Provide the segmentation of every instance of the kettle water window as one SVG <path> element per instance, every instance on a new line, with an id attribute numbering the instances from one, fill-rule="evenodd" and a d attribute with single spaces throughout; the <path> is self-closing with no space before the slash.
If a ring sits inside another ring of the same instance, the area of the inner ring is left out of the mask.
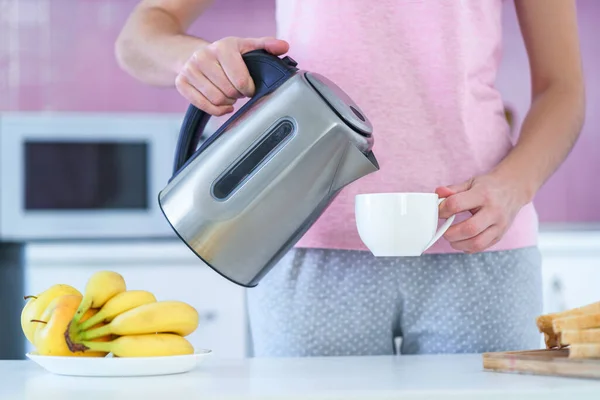
<path id="1" fill-rule="evenodd" d="M 213 187 L 213 193 L 216 198 L 221 200 L 226 198 L 250 175 L 257 169 L 259 165 L 283 143 L 294 131 L 294 126 L 289 120 L 284 120 L 276 125 L 270 132 L 266 134 L 258 144 L 250 150 L 247 154 L 220 177 Z"/>
<path id="2" fill-rule="evenodd" d="M 24 188 L 25 210 L 67 210 L 148 209 L 148 144 L 144 142 L 61 142 L 29 141 L 24 144 L 24 167 L 25 181 Z"/>

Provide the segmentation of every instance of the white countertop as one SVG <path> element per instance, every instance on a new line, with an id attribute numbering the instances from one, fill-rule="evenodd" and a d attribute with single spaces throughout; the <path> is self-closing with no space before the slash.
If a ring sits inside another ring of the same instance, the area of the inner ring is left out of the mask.
<path id="1" fill-rule="evenodd" d="M 440 355 L 427 356 L 267 359 L 221 360 L 212 356 L 191 372 L 179 375 L 127 378 L 93 378 L 52 375 L 30 361 L 0 361 L 0 400 L 39 400 L 97 400 L 165 399 L 172 397 L 177 400 L 192 399 L 370 399 L 472 399 L 583 400 L 600 398 L 600 381 L 578 379 L 483 372 L 481 355 Z"/>

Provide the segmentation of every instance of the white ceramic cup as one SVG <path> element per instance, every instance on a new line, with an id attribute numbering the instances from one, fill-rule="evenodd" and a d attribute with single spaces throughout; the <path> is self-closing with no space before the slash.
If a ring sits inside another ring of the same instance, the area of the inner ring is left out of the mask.
<path id="1" fill-rule="evenodd" d="M 371 194 L 360 194 L 355 197 L 355 213 L 358 232 L 361 239 L 375 257 L 419 256 L 440 239 L 453 222 L 455 217 L 454 215 L 449 218 L 438 228 L 438 212 L 439 204 L 446 199 L 440 199 L 436 193 L 375 193 Z"/>

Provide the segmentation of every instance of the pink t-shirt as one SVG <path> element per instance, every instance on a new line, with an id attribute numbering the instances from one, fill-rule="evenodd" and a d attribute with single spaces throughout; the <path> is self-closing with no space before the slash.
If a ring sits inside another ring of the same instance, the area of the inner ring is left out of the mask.
<path id="1" fill-rule="evenodd" d="M 501 17 L 503 0 L 278 0 L 276 13 L 279 38 L 290 42 L 290 55 L 299 62 L 299 67 L 324 74 L 346 91 L 368 116 L 374 127 L 374 152 L 382 169 L 347 186 L 315 224 L 298 243 L 297 247 L 367 250 L 358 235 L 354 215 L 354 199 L 356 194 L 382 192 L 432 192 L 439 186 L 459 183 L 491 169 L 510 151 L 513 145 L 505 118 L 503 99 L 494 84 L 501 56 L 502 34 Z M 522 209 L 501 241 L 488 250 L 509 249 L 537 244 L 537 213 L 531 203 Z M 455 252 L 443 238 L 429 249 L 428 253 Z M 458 215 L 455 223 L 464 220 L 468 215 Z"/>

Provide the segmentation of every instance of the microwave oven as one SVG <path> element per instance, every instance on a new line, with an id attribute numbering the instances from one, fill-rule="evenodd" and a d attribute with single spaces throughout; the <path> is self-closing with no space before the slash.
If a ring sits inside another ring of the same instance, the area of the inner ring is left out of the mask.
<path id="1" fill-rule="evenodd" d="M 158 193 L 167 183 L 172 173 L 173 159 L 183 115 L 159 114 L 29 112 L 0 113 L 0 242 L 15 241 L 140 238 L 173 238 L 173 232 L 160 210 L 158 203 Z"/>

